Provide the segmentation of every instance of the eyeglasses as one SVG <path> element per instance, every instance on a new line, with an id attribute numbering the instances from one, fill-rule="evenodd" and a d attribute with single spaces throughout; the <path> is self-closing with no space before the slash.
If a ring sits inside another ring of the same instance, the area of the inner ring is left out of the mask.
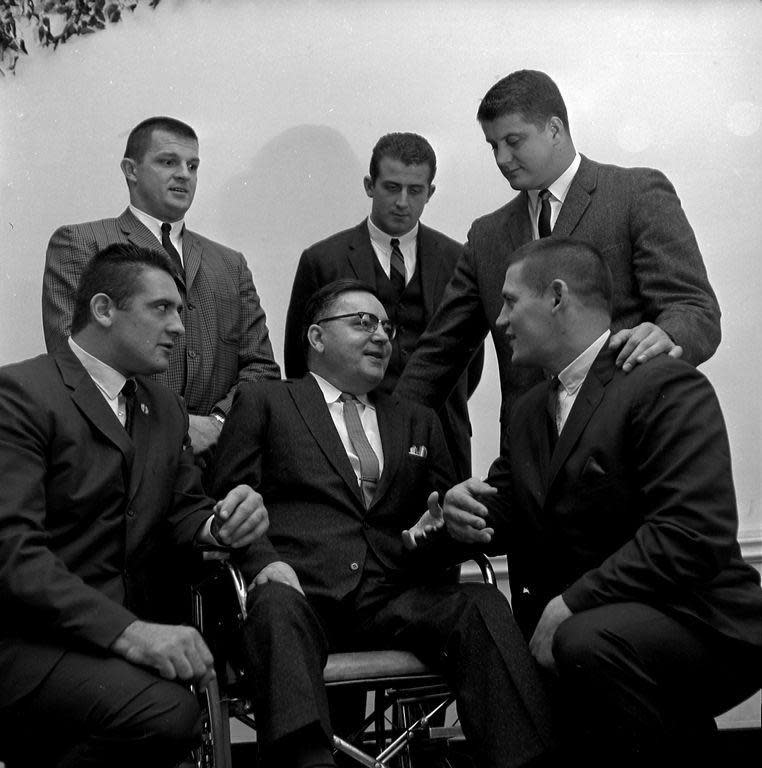
<path id="1" fill-rule="evenodd" d="M 394 339 L 396 335 L 396 328 L 392 322 L 388 320 L 380 320 L 376 315 L 366 312 L 354 312 L 335 316 L 327 317 L 314 321 L 318 324 L 325 322 L 348 318 L 358 318 L 361 328 L 369 334 L 375 333 L 379 325 L 390 340 Z"/>

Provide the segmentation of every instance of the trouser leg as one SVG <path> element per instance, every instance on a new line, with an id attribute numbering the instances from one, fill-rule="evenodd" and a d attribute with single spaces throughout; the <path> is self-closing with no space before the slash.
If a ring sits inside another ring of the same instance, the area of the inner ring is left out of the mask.
<path id="1" fill-rule="evenodd" d="M 525 765 L 545 753 L 551 746 L 550 708 L 537 668 L 513 619 L 507 600 L 497 589 L 481 584 L 461 584 L 441 586 L 424 586 L 408 589 L 372 612 L 364 621 L 366 636 L 384 639 L 391 646 L 409 649 L 435 668 L 441 669 L 456 693 L 459 714 L 465 735 L 481 766 L 492 768 L 505 768 Z"/>
<path id="2" fill-rule="evenodd" d="M 320 726 L 326 742 L 330 743 L 332 736 L 327 699 L 323 681 L 323 671 L 327 656 L 327 640 L 320 621 L 303 595 L 291 587 L 277 582 L 269 582 L 251 590 L 249 598 L 247 621 L 244 630 L 244 640 L 253 673 L 253 691 L 259 740 L 267 746 L 304 728 L 316 724 Z"/>
<path id="3" fill-rule="evenodd" d="M 694 628 L 649 606 L 636 603 L 619 603 L 577 613 L 560 626 L 555 637 L 553 651 L 559 673 L 559 722 L 564 727 L 564 743 L 590 765 L 657 766 L 671 759 L 687 765 L 710 765 L 714 716 L 750 695 L 755 689 L 748 672 L 752 649 Z"/>
<path id="4" fill-rule="evenodd" d="M 96 657 L 69 651 L 64 655 L 42 684 L 3 715 L 8 730 L 13 729 L 13 765 L 40 768 L 51 766 L 58 768 L 133 768 L 170 768 L 185 758 L 200 736 L 200 713 L 196 700 L 184 685 L 162 679 L 117 657 Z"/>

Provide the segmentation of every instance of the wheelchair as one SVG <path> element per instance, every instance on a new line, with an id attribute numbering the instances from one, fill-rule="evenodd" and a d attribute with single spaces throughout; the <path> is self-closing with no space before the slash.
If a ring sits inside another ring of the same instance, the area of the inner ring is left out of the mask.
<path id="1" fill-rule="evenodd" d="M 373 704 L 370 712 L 354 733 L 343 736 L 334 735 L 334 752 L 366 768 L 414 768 L 431 764 L 425 756 L 427 747 L 462 741 L 462 733 L 458 725 L 444 726 L 444 714 L 455 698 L 445 681 L 410 652 L 398 650 L 380 650 L 329 654 L 324 672 L 325 688 L 352 688 L 373 694 Z M 256 730 L 246 666 L 235 635 L 246 619 L 247 586 L 241 573 L 231 561 L 228 550 L 205 548 L 203 554 L 206 565 L 204 576 L 192 586 L 192 621 L 201 634 L 227 649 L 225 658 L 216 653 L 217 677 L 204 692 L 197 691 L 203 714 L 201 743 L 193 757 L 195 768 L 232 768 L 230 725 L 231 717 Z M 486 584 L 497 588 L 495 575 L 489 560 L 484 554 L 472 555 Z M 440 764 L 451 765 L 446 758 Z"/>

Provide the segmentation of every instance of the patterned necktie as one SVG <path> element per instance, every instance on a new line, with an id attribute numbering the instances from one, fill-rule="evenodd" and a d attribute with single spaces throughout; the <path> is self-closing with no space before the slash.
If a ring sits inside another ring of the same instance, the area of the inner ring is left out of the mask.
<path id="1" fill-rule="evenodd" d="M 162 245 L 170 257 L 175 267 L 176 272 L 183 282 L 185 276 L 181 258 L 178 252 L 172 243 L 170 237 L 171 227 L 170 223 L 165 222 L 161 224 L 162 240 Z"/>
<path id="2" fill-rule="evenodd" d="M 390 278 L 393 285 L 398 296 L 402 294 L 405 288 L 406 280 L 406 273 L 404 259 L 403 255 L 399 247 L 399 238 L 392 238 L 390 241 L 391 249 L 391 259 Z"/>
<path id="3" fill-rule="evenodd" d="M 379 463 L 378 458 L 369 442 L 361 422 L 354 395 L 347 393 L 342 393 L 340 399 L 343 404 L 343 414 L 350 441 L 359 459 L 361 476 L 360 481 L 366 508 L 370 506 L 374 495 L 379 476 Z"/>
<path id="4" fill-rule="evenodd" d="M 538 220 L 538 229 L 539 237 L 542 238 L 548 237 L 551 233 L 551 216 L 550 193 L 548 189 L 542 189 L 538 195 L 541 201 L 541 207 Z"/>
<path id="5" fill-rule="evenodd" d="M 125 408 L 125 422 L 124 427 L 128 434 L 132 436 L 132 432 L 135 406 L 136 402 L 136 392 L 137 386 L 134 379 L 128 377 L 120 392 L 124 396 Z"/>

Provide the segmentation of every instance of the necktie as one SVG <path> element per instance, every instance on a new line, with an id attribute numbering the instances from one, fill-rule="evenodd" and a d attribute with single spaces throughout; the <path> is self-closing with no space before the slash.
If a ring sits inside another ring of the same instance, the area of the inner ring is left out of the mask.
<path id="1" fill-rule="evenodd" d="M 170 238 L 171 224 L 166 222 L 161 224 L 162 240 L 162 245 L 170 257 L 175 267 L 178 276 L 184 281 L 184 271 L 181 258 L 178 252 L 172 243 Z"/>
<path id="2" fill-rule="evenodd" d="M 136 400 L 136 392 L 137 386 L 134 379 L 128 378 L 122 388 L 120 393 L 123 395 L 125 402 L 125 422 L 124 426 L 128 434 L 132 435 L 132 431 L 134 415 L 134 411 Z"/>
<path id="3" fill-rule="evenodd" d="M 393 285 L 398 296 L 404 291 L 406 282 L 406 273 L 404 259 L 403 255 L 399 247 L 399 238 L 392 238 L 390 241 L 391 249 L 391 261 L 390 278 Z"/>
<path id="4" fill-rule="evenodd" d="M 557 376 L 553 376 L 548 383 L 547 406 L 547 413 L 549 421 L 549 429 L 551 452 L 558 438 L 558 423 L 557 421 L 559 380 Z"/>
<path id="5" fill-rule="evenodd" d="M 361 422 L 356 403 L 356 398 L 351 394 L 342 392 L 340 399 L 343 404 L 343 414 L 350 441 L 359 459 L 361 477 L 360 481 L 366 508 L 370 506 L 374 495 L 379 476 L 379 463 L 378 458 L 369 442 Z"/>
<path id="6" fill-rule="evenodd" d="M 540 238 L 548 237 L 551 233 L 551 216 L 550 193 L 548 189 L 542 189 L 539 193 L 539 197 L 541 201 L 541 207 L 538 219 L 538 232 Z"/>

